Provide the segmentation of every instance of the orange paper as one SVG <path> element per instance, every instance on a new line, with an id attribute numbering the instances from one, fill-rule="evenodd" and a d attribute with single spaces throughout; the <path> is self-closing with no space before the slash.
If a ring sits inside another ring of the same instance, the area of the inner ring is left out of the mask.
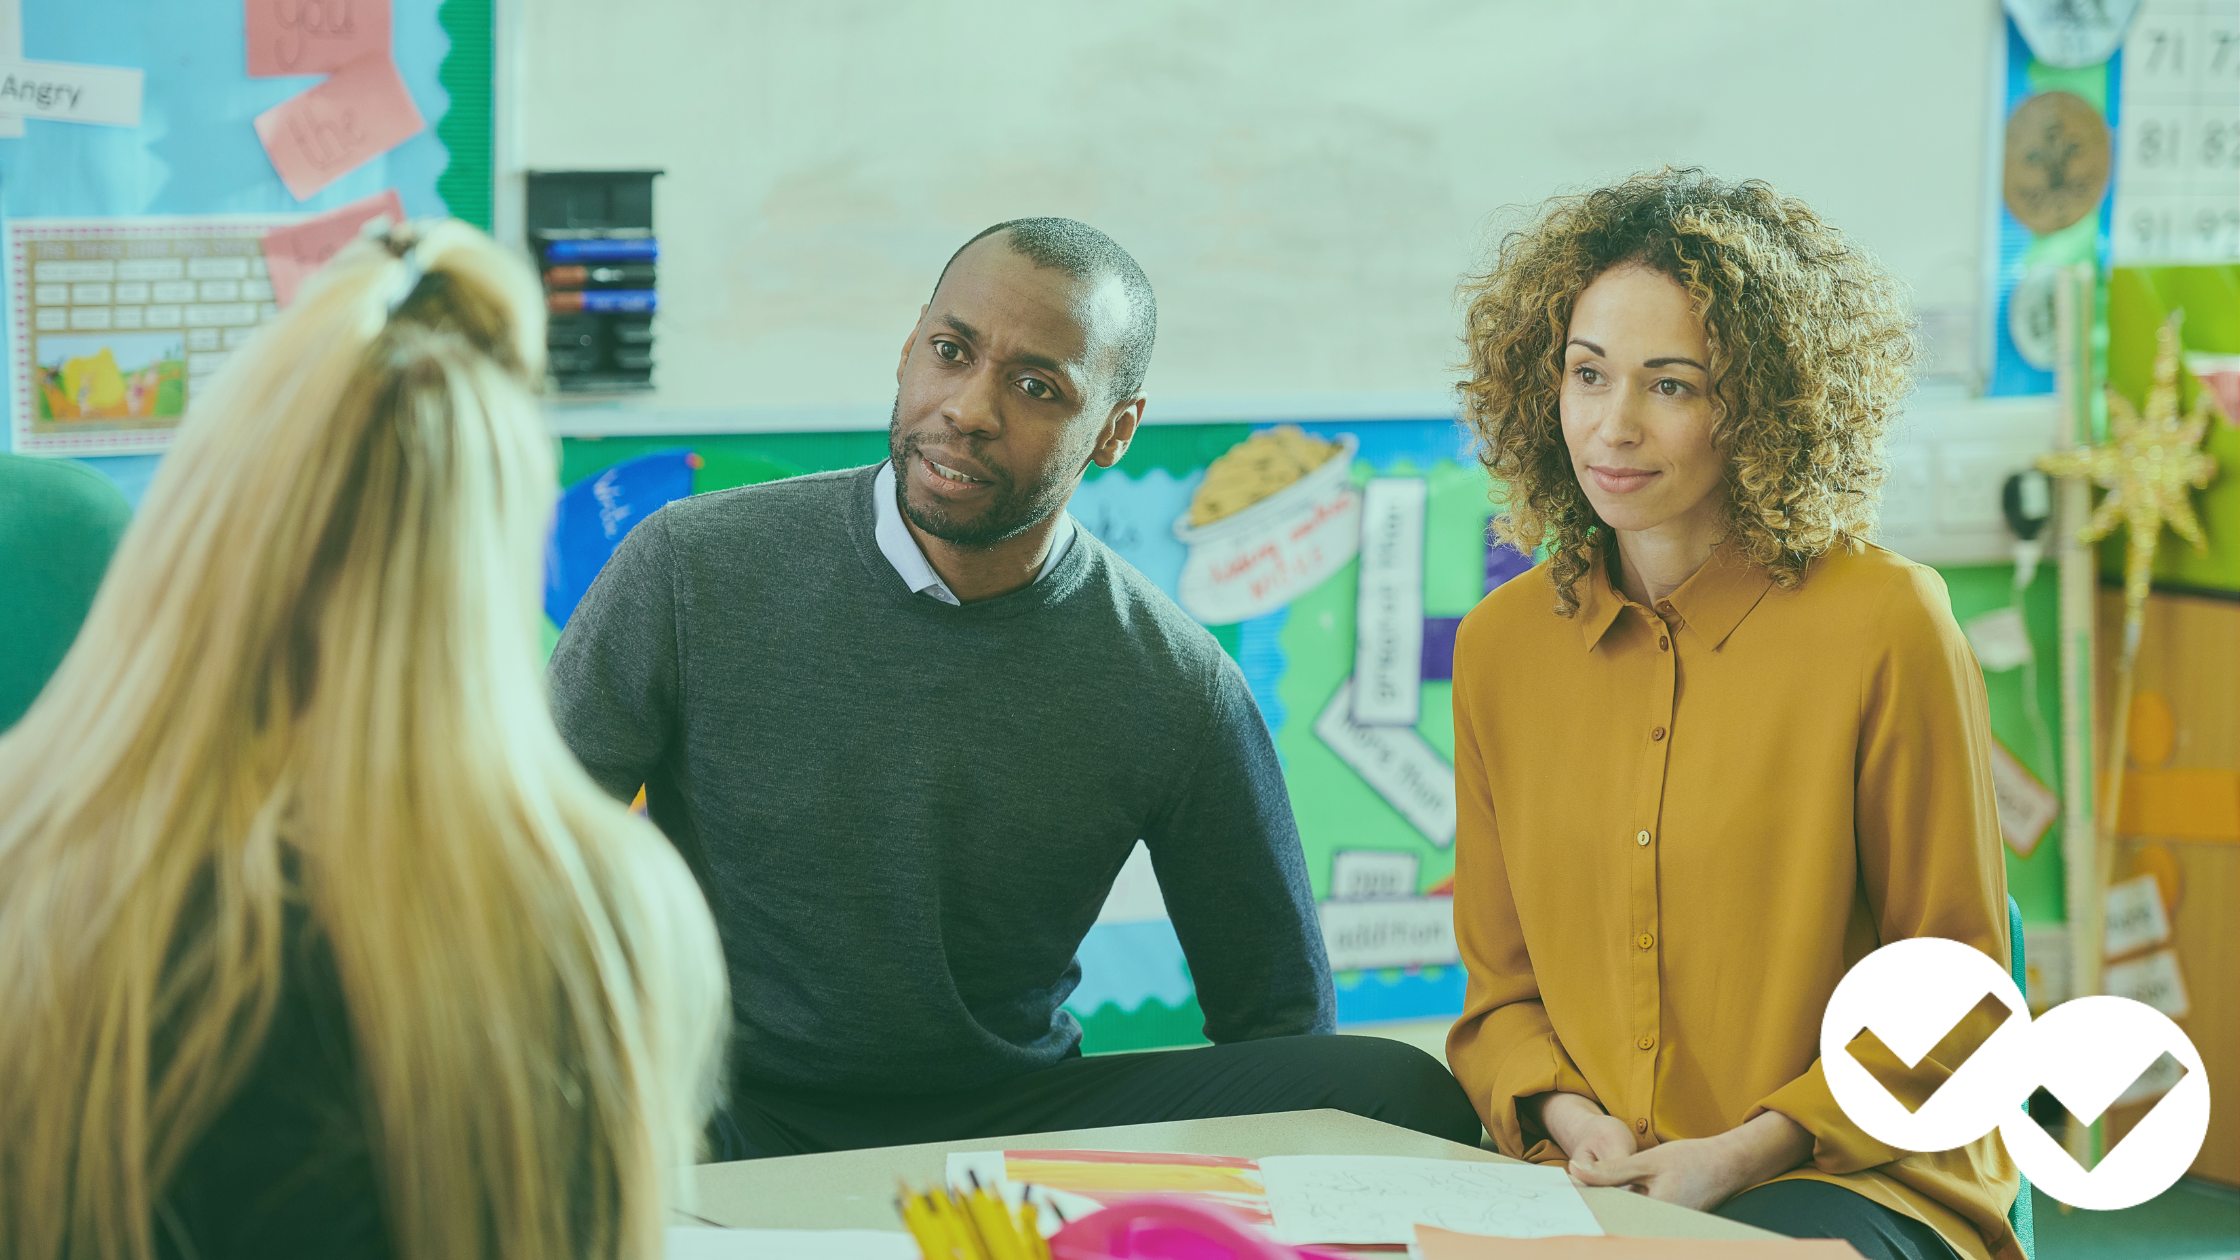
<path id="1" fill-rule="evenodd" d="M 395 223 L 406 219 L 398 193 L 392 188 L 289 227 L 273 229 L 264 235 L 263 248 L 276 303 L 284 307 L 290 303 L 300 285 L 345 245 L 357 238 L 364 224 L 385 216 Z"/>
<path id="2" fill-rule="evenodd" d="M 2117 832 L 2127 836 L 2147 836 L 2200 841 L 2240 841 L 2240 774 L 2230 769 L 2179 768 L 2126 771 Z"/>
<path id="3" fill-rule="evenodd" d="M 1464 1234 L 1418 1224 L 1415 1235 L 1423 1260 L 1861 1260 L 1858 1252 L 1845 1241 L 1827 1239 L 1700 1239 L 1603 1236 L 1564 1236 L 1534 1239 L 1517 1239 Z"/>
<path id="4" fill-rule="evenodd" d="M 304 201 L 340 177 L 423 130 L 425 123 L 386 52 L 364 55 L 346 65 L 323 82 L 256 117 L 254 125 L 268 155 L 292 195 Z"/>
<path id="5" fill-rule="evenodd" d="M 386 55 L 390 49 L 391 17 L 389 0 L 245 0 L 248 76 L 263 77 L 330 73 L 359 57 L 375 53 Z"/>

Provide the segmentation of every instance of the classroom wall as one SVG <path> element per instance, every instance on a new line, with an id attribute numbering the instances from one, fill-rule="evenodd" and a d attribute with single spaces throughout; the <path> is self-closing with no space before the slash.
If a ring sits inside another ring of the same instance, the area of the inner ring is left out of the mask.
<path id="1" fill-rule="evenodd" d="M 1989 100 L 2000 20 L 1994 0 L 1901 0 L 1871 13 L 1743 0 L 1708 6 L 1623 0 L 1597 8 L 1588 39 L 1561 8 L 1515 4 L 1220 6 L 1154 0 L 1121 9 L 1000 2 L 971 9 L 755 3 L 645 6 L 624 23 L 586 0 L 499 0 L 498 232 L 519 234 L 505 195 L 524 169 L 662 166 L 657 215 L 663 244 L 658 392 L 624 406 L 556 404 L 559 428 L 637 436 L 566 444 L 567 480 L 595 473 L 631 452 L 690 443 L 711 461 L 762 460 L 750 479 L 877 458 L 897 348 L 942 262 L 962 239 L 998 218 L 1055 212 L 1098 223 L 1135 251 L 1160 289 L 1163 334 L 1150 381 L 1153 420 L 1220 421 L 1171 429 L 1075 508 L 1112 543 L 1167 540 L 1172 517 L 1126 503 L 1186 496 L 1205 464 L 1262 420 L 1320 420 L 1365 442 L 1359 475 L 1428 474 L 1460 548 L 1426 562 L 1432 614 L 1456 616 L 1475 598 L 1483 480 L 1442 426 L 1457 348 L 1453 287 L 1516 206 L 1672 159 L 1765 179 L 1813 203 L 1910 281 L 1944 371 L 1971 353 L 1982 282 Z M 26 55 L 149 67 L 150 126 L 134 134 L 34 122 L 26 141 L 0 141 L 0 196 L 10 214 L 126 214 L 291 208 L 245 121 L 303 84 L 243 77 L 237 4 L 192 0 L 136 23 L 119 0 L 29 0 Z M 1214 632 L 1256 675 L 1286 758 L 1326 759 L 1309 727 L 1345 667 L 1336 646 L 1308 642 L 1348 614 L 1351 577 L 1340 573 L 1311 614 Z M 1340 846 L 1420 846 L 1419 891 L 1433 887 L 1451 862 L 1346 773 L 1311 764 L 1301 805 L 1319 891 Z M 302 206 L 315 210 L 395 184 L 413 213 L 439 212 L 448 153 L 431 133 Z M 1449 1011 L 1460 977 L 1430 967 L 1341 976 L 1352 1019 Z M 451 48 L 433 0 L 397 0 L 397 59 L 432 128 L 450 106 L 437 72 Z M 1095 1001 L 1081 1011 L 1105 1048 L 1195 1036 L 1187 976 L 1155 978 L 1166 1024 L 1099 1025 Z M 2060 917 L 2058 832 L 2009 875 L 2030 919 Z M 2045 776 L 2016 674 L 1987 679 L 1997 733 Z M 2012 597 L 2006 565 L 1945 569 L 1962 620 Z M 2041 656 L 2053 652 L 2050 567 L 2029 596 Z M 1443 692 L 1428 683 L 1424 738 L 1447 753 Z M 96 461 L 135 492 L 156 459 Z M 683 430 L 745 433 L 725 438 L 648 437 Z"/>
<path id="2" fill-rule="evenodd" d="M 1057 213 L 1096 223 L 1136 254 L 1159 289 L 1163 330 L 1150 381 L 1151 420 L 1443 415 L 1456 347 L 1453 290 L 1507 207 L 1673 160 L 1772 181 L 1853 232 L 1912 284 L 1946 364 L 1970 353 L 1982 275 L 1991 61 L 2000 22 L 1996 0 L 1898 0 L 1879 6 L 1798 5 L 1777 0 L 1618 0 L 1584 11 L 1525 3 L 1239 6 L 1160 0 L 1117 6 L 996 0 L 969 8 L 851 3 L 641 6 L 622 22 L 597 0 L 515 0 L 499 27 L 518 31 L 500 76 L 520 85 L 500 103 L 500 170 L 661 166 L 655 206 L 664 251 L 657 396 L 625 405 L 611 425 L 775 428 L 884 422 L 897 350 L 943 259 L 975 230 L 1010 216 Z"/>

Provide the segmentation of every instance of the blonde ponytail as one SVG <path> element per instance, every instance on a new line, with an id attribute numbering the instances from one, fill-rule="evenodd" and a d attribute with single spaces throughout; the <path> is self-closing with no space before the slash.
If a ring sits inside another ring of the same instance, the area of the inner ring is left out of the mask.
<path id="1" fill-rule="evenodd" d="M 409 254 L 370 240 L 347 249 L 195 399 L 67 659 L 27 716 L 0 740 L 0 1252 L 15 1258 L 152 1256 L 151 1213 L 167 1182 L 248 1073 L 283 990 L 284 904 L 299 897 L 307 927 L 330 947 L 348 1017 L 389 1235 L 399 1256 L 658 1257 L 667 1206 L 680 1202 L 717 1075 L 728 1010 L 716 933 L 699 891 L 671 846 L 588 780 L 554 730 L 537 660 L 539 563 L 556 471 L 527 382 L 542 368 L 542 303 L 529 270 L 472 229 L 450 222 L 420 232 Z"/>

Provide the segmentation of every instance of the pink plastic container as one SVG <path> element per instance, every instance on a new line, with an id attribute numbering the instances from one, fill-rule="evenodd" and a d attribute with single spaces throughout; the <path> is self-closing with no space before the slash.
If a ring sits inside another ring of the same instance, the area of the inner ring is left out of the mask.
<path id="1" fill-rule="evenodd" d="M 1333 1253 L 1282 1244 L 1225 1209 L 1165 1195 L 1126 1200 L 1070 1223 L 1048 1240 L 1054 1260 L 1342 1260 Z"/>

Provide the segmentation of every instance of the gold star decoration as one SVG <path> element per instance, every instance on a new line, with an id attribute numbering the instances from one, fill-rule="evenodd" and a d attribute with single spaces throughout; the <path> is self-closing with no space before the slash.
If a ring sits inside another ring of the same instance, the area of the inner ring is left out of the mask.
<path id="1" fill-rule="evenodd" d="M 2142 414 L 2110 388 L 2110 438 L 2101 445 L 2039 457 L 2037 468 L 2056 477 L 2088 477 L 2109 491 L 2081 531 L 2081 542 L 2097 542 L 2121 523 L 2129 528 L 2125 583 L 2124 633 L 2117 660 L 2116 698 L 2111 713 L 2091 879 L 2095 887 L 2105 890 L 2119 824 L 2133 679 L 2160 530 L 2165 523 L 2200 550 L 2206 550 L 2206 537 L 2192 506 L 2188 490 L 2205 487 L 2216 472 L 2216 460 L 2199 449 L 2210 419 L 2212 400 L 2204 389 L 2190 414 L 2180 417 L 2178 384 L 2180 311 L 2174 311 L 2159 330 L 2153 382 Z M 2086 944 L 2090 953 L 2079 965 L 2098 973 L 2097 944 Z"/>
<path id="2" fill-rule="evenodd" d="M 2109 491 L 2082 530 L 2084 542 L 2097 542 L 2121 523 L 2130 529 L 2125 583 L 2127 614 L 2143 606 L 2163 523 L 2203 551 L 2208 543 L 2190 500 L 2189 490 L 2206 487 L 2216 471 L 2216 460 L 2199 449 L 2210 419 L 2212 402 L 2204 389 L 2189 414 L 2179 415 L 2179 328 L 2184 312 L 2174 311 L 2158 331 L 2154 378 L 2142 415 L 2121 395 L 2109 388 L 2110 438 L 2102 445 L 2042 456 L 2036 462 L 2040 470 L 2057 477 L 2088 477 Z"/>

